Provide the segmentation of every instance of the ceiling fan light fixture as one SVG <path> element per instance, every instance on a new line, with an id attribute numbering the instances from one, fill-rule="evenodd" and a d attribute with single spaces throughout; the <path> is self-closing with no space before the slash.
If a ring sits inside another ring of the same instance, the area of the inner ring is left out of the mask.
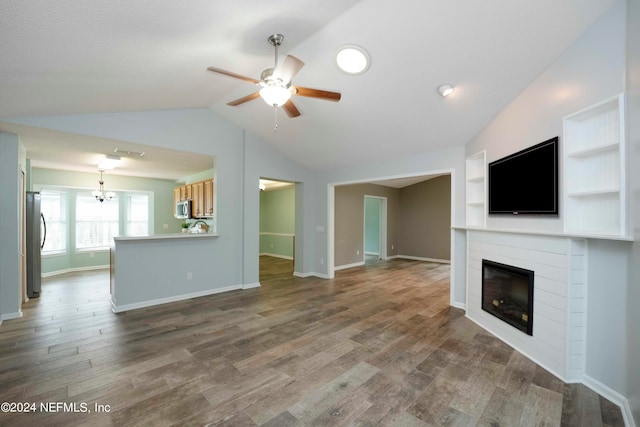
<path id="1" fill-rule="evenodd" d="M 344 45 L 339 48 L 336 57 L 336 63 L 341 70 L 346 73 L 352 75 L 364 74 L 369 68 L 370 64 L 370 56 L 362 47 L 355 45 Z"/>
<path id="2" fill-rule="evenodd" d="M 446 97 L 450 95 L 455 91 L 454 87 L 448 84 L 444 84 L 440 86 L 439 86 L 437 91 L 442 97 Z"/>
<path id="3" fill-rule="evenodd" d="M 264 86 L 259 92 L 262 99 L 269 105 L 275 107 L 279 107 L 285 104 L 291 97 L 291 90 L 281 85 L 273 84 Z"/>

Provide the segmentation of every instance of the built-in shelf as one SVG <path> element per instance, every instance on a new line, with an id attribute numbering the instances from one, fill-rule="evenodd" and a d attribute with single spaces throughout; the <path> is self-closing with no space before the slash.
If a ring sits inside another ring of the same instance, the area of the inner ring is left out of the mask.
<path id="1" fill-rule="evenodd" d="M 625 185 L 624 102 L 623 95 L 619 95 L 565 117 L 563 121 L 564 133 L 563 165 L 564 175 L 564 231 L 568 233 L 614 236 L 623 236 L 627 234 L 625 212 Z"/>
<path id="2" fill-rule="evenodd" d="M 567 157 L 585 157 L 609 151 L 615 151 L 619 150 L 620 144 L 617 142 L 608 144 L 575 151 L 567 154 Z"/>
<path id="3" fill-rule="evenodd" d="M 486 227 L 486 210 L 485 206 L 486 196 L 486 158 L 485 151 L 482 151 L 466 158 L 465 166 L 466 186 L 466 226 L 481 227 Z"/>

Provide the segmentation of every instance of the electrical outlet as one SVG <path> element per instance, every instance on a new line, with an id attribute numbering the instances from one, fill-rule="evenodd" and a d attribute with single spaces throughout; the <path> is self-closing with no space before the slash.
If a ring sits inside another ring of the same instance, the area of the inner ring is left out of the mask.
<path id="1" fill-rule="evenodd" d="M 394 245 L 391 245 L 391 249 L 394 250 Z"/>
<path id="2" fill-rule="evenodd" d="M 169 228 L 169 224 L 163 224 L 163 229 L 168 229 Z"/>
<path id="3" fill-rule="evenodd" d="M 270 244 L 270 248 L 274 249 L 272 248 L 274 248 L 274 244 L 272 243 Z"/>
<path id="4" fill-rule="evenodd" d="M 94 252 L 90 252 L 89 256 L 91 257 L 89 258 L 94 258 L 95 254 L 94 256 Z"/>
<path id="5" fill-rule="evenodd" d="M 357 251 L 356 249 L 356 254 L 359 255 L 360 253 L 359 248 Z"/>
<path id="6" fill-rule="evenodd" d="M 190 280 L 192 279 L 192 272 L 188 272 L 187 275 L 187 279 Z"/>
<path id="7" fill-rule="evenodd" d="M 324 263 L 324 258 L 320 258 L 320 264 L 323 265 Z"/>

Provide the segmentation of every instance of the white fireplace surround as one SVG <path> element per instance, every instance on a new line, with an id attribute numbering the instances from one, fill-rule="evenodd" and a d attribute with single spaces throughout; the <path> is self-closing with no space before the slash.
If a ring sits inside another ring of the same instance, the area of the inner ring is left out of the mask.
<path id="1" fill-rule="evenodd" d="M 466 316 L 480 325 L 566 382 L 579 382 L 583 380 L 586 358 L 586 240 L 572 237 L 497 232 L 478 230 L 467 230 L 467 283 Z M 533 335 L 530 336 L 486 312 L 481 309 L 482 258 L 534 271 Z"/>

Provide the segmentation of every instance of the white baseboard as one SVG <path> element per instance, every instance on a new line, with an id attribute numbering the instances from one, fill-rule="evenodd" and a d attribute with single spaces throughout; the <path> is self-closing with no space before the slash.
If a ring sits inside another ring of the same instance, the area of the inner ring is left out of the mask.
<path id="1" fill-rule="evenodd" d="M 406 255 L 392 255 L 394 256 L 390 256 L 386 259 L 396 259 L 396 258 L 412 260 L 441 263 L 449 264 L 452 262 L 449 260 L 430 258 L 421 257 Z"/>
<path id="2" fill-rule="evenodd" d="M 579 379 L 573 380 L 569 380 L 534 358 L 516 346 L 506 340 L 494 331 L 489 330 L 486 326 L 471 318 L 465 314 L 465 317 L 489 332 L 546 370 L 561 380 L 566 383 L 581 383 L 592 390 L 620 407 L 624 422 L 626 427 L 636 427 L 628 400 L 625 396 L 596 380 L 585 374 Z"/>
<path id="3" fill-rule="evenodd" d="M 364 261 L 360 261 L 355 263 L 337 266 L 334 267 L 334 271 L 336 271 L 351 268 L 361 266 L 362 266 L 366 263 Z"/>
<path id="4" fill-rule="evenodd" d="M 260 253 L 259 256 L 267 256 L 284 259 L 289 260 L 293 260 L 293 257 L 289 256 L 282 255 L 278 254 L 268 253 Z"/>
<path id="5" fill-rule="evenodd" d="M 21 318 L 23 314 L 22 313 L 20 310 L 19 312 L 9 313 L 4 314 L 0 315 L 0 324 L 5 320 L 10 320 L 14 319 Z"/>
<path id="6" fill-rule="evenodd" d="M 320 278 L 327 279 L 329 278 L 327 274 L 320 273 L 314 272 L 303 273 L 299 272 L 295 272 L 294 271 L 293 276 L 302 278 L 311 277 L 316 277 Z"/>
<path id="7" fill-rule="evenodd" d="M 96 266 L 76 267 L 44 273 L 41 274 L 41 277 L 49 277 L 63 274 L 68 273 L 86 271 L 108 269 L 111 267 L 108 265 L 100 265 Z"/>
<path id="8" fill-rule="evenodd" d="M 365 251 L 365 255 L 373 255 L 378 256 L 380 255 L 379 252 L 373 252 Z"/>
<path id="9" fill-rule="evenodd" d="M 261 287 L 261 284 L 258 282 L 254 283 L 246 284 L 242 285 L 242 288 L 243 290 L 256 288 Z"/>
<path id="10" fill-rule="evenodd" d="M 584 374 L 582 383 L 592 390 L 620 407 L 625 425 L 628 427 L 635 427 L 633 416 L 628 400 L 625 396 L 589 376 Z"/>
<path id="11" fill-rule="evenodd" d="M 225 287 L 185 294 L 151 300 L 144 301 L 136 303 L 117 306 L 112 295 L 112 312 L 117 313 L 154 306 L 205 296 L 242 289 L 247 289 L 243 287 L 252 285 L 233 285 Z"/>
<path id="12" fill-rule="evenodd" d="M 466 304 L 457 302 L 452 302 L 449 304 L 453 307 L 467 311 L 466 310 Z"/>

